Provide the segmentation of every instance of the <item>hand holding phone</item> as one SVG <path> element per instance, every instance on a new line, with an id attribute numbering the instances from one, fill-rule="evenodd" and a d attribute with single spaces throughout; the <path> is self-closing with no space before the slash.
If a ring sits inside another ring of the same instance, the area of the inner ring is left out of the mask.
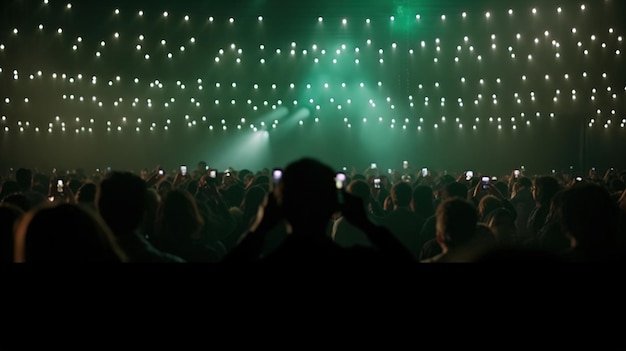
<path id="1" fill-rule="evenodd" d="M 186 165 L 182 165 L 180 168 L 180 171 L 182 176 L 186 176 L 187 174 L 187 167 Z"/>
<path id="2" fill-rule="evenodd" d="M 466 181 L 471 181 L 474 176 L 474 172 L 470 170 L 468 172 L 467 170 L 465 174 L 466 176 Z"/>
<path id="3" fill-rule="evenodd" d="M 64 181 L 62 179 L 58 179 L 60 180 L 57 180 L 57 192 L 59 193 L 63 193 L 64 191 Z"/>
<path id="4" fill-rule="evenodd" d="M 381 189 L 381 179 L 379 178 L 375 178 L 374 181 L 374 188 L 377 189 Z"/>
<path id="5" fill-rule="evenodd" d="M 280 182 L 282 179 L 283 173 L 282 169 L 277 169 L 279 168 L 272 170 L 272 180 L 270 184 L 270 191 L 274 191 L 278 186 Z"/>

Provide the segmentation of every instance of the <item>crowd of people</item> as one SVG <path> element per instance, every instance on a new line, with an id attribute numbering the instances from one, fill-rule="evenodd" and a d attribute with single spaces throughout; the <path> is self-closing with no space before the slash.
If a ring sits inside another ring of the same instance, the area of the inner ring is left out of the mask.
<path id="1" fill-rule="evenodd" d="M 202 161 L 194 169 L 165 172 L 160 168 L 135 172 L 109 170 L 90 174 L 81 170 L 60 174 L 45 174 L 22 168 L 2 178 L 0 193 L 0 260 L 8 262 L 120 262 L 214 263 L 220 265 L 243 263 L 290 266 L 314 263 L 358 268 L 387 265 L 406 267 L 424 263 L 525 261 L 554 262 L 616 262 L 626 258 L 626 172 L 610 169 L 602 176 L 593 168 L 586 177 L 574 177 L 570 174 L 527 175 L 519 169 L 499 178 L 463 173 L 456 177 L 406 169 L 383 174 L 371 167 L 362 172 L 342 170 L 338 172 L 315 159 L 302 158 L 281 169 L 213 171 Z"/>

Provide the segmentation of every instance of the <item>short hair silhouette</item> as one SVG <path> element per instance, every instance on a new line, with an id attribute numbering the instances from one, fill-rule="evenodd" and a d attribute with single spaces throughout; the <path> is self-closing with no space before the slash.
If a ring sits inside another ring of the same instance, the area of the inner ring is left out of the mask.
<path id="1" fill-rule="evenodd" d="M 466 200 L 458 198 L 453 198 L 444 201 L 438 206 L 436 214 L 437 218 L 437 233 L 439 240 L 444 243 L 447 247 L 455 247 L 462 246 L 468 243 L 474 238 L 478 217 L 477 212 L 473 205 Z"/>
<path id="2" fill-rule="evenodd" d="M 337 194 L 334 171 L 329 167 L 312 158 L 304 158 L 290 164 L 285 170 L 282 178 L 279 197 L 282 201 L 282 205 L 286 220 L 295 228 L 305 228 L 310 225 L 316 226 L 326 223 L 338 208 Z"/>
<path id="3" fill-rule="evenodd" d="M 126 262 L 126 256 L 117 245 L 114 237 L 106 225 L 95 213 L 77 205 L 69 204 L 63 204 L 56 206 L 46 206 L 37 208 L 25 214 L 16 231 L 15 242 L 15 262 Z"/>
<path id="4" fill-rule="evenodd" d="M 27 190 L 31 188 L 32 186 L 32 182 L 33 178 L 31 170 L 23 168 L 21 168 L 16 171 L 16 180 L 21 190 Z"/>
<path id="5" fill-rule="evenodd" d="M 147 188 L 145 182 L 138 176 L 128 172 L 113 172 L 101 182 L 97 196 L 97 207 L 102 217 L 116 235 L 120 232 L 127 232 L 136 230 L 141 224 L 146 208 Z"/>
<path id="6" fill-rule="evenodd" d="M 410 185 L 406 182 L 402 182 L 394 185 L 391 190 L 391 196 L 393 201 L 396 206 L 409 206 L 412 196 L 412 189 Z"/>

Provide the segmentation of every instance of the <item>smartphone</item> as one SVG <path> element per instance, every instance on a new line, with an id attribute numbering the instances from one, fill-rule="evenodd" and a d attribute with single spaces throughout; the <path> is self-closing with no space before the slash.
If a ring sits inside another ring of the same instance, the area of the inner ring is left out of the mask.
<path id="1" fill-rule="evenodd" d="M 180 167 L 180 171 L 183 176 L 186 176 L 187 174 L 187 166 L 183 165 Z"/>
<path id="2" fill-rule="evenodd" d="M 514 176 L 515 178 L 519 178 L 520 174 L 521 174 L 520 170 L 516 170 L 518 169 L 514 170 Z"/>
<path id="3" fill-rule="evenodd" d="M 374 181 L 374 188 L 377 189 L 381 189 L 381 179 L 379 178 L 375 178 Z"/>
<path id="4" fill-rule="evenodd" d="M 342 167 L 343 172 L 347 172 L 348 171 L 347 167 Z"/>
<path id="5" fill-rule="evenodd" d="M 404 161 L 403 163 L 403 167 L 404 169 L 408 169 L 409 168 L 409 164 L 408 161 Z"/>
<path id="6" fill-rule="evenodd" d="M 474 175 L 473 171 L 469 170 L 471 171 L 466 171 L 466 181 L 471 181 L 474 176 Z"/>
<path id="7" fill-rule="evenodd" d="M 113 170 L 112 169 L 110 166 L 106 168 L 107 173 L 109 173 Z"/>
<path id="8" fill-rule="evenodd" d="M 60 178 L 57 182 L 57 190 L 59 193 L 63 193 L 64 187 L 64 181 L 61 179 Z"/>
<path id="9" fill-rule="evenodd" d="M 100 173 L 100 169 L 98 168 L 96 168 L 96 173 Z"/>
<path id="10" fill-rule="evenodd" d="M 272 191 L 277 188 L 277 187 L 281 180 L 283 175 L 283 173 L 282 169 L 274 169 L 272 172 L 272 179 L 271 184 L 270 182 L 271 187 L 270 191 Z"/>
<path id="11" fill-rule="evenodd" d="M 388 174 L 391 174 L 389 175 L 393 174 L 393 170 L 392 169 L 388 169 Z"/>
<path id="12" fill-rule="evenodd" d="M 205 169 L 207 172 L 209 170 L 209 166 L 206 166 Z"/>
<path id="13" fill-rule="evenodd" d="M 370 168 L 373 169 L 377 169 L 377 164 L 375 163 L 371 163 L 371 164 Z"/>
<path id="14" fill-rule="evenodd" d="M 335 178 L 337 191 L 338 190 L 343 190 L 347 187 L 346 186 L 347 177 L 345 173 L 337 173 Z"/>
<path id="15" fill-rule="evenodd" d="M 52 197 L 48 197 L 49 202 L 54 202 L 55 198 L 54 196 L 50 196 Z"/>
<path id="16" fill-rule="evenodd" d="M 164 170 L 163 169 L 159 169 L 158 173 L 160 176 L 164 175 Z"/>
<path id="17" fill-rule="evenodd" d="M 217 170 L 210 170 L 209 173 L 209 177 L 215 179 L 217 178 Z"/>
<path id="18" fill-rule="evenodd" d="M 52 174 L 56 174 L 57 173 L 57 169 L 55 168 L 53 168 L 52 173 Z"/>
<path id="19" fill-rule="evenodd" d="M 489 188 L 490 181 L 491 181 L 490 177 L 486 176 L 483 176 L 481 181 L 482 185 L 482 188 L 485 190 Z"/>
<path id="20" fill-rule="evenodd" d="M 553 169 L 551 172 L 553 173 L 551 174 L 556 174 L 556 170 Z"/>
<path id="21" fill-rule="evenodd" d="M 422 171 L 422 177 L 427 177 L 428 175 L 428 170 L 427 168 L 423 168 Z"/>
<path id="22" fill-rule="evenodd" d="M 497 177 L 493 176 L 492 178 L 491 176 L 491 181 L 495 182 L 499 179 Z"/>
<path id="23" fill-rule="evenodd" d="M 582 182 L 583 180 L 583 178 L 581 177 L 576 177 L 576 181 L 578 182 Z"/>
<path id="24" fill-rule="evenodd" d="M 593 166 L 592 171 L 595 172 L 596 170 L 595 166 L 594 168 Z"/>

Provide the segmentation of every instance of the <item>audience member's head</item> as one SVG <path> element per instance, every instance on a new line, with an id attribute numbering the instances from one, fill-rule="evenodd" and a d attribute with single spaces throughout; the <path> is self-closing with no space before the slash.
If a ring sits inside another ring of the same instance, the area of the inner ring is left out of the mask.
<path id="1" fill-rule="evenodd" d="M 598 185 L 591 183 L 584 183 L 575 185 L 563 193 L 563 197 L 561 211 L 559 218 L 563 229 L 566 234 L 572 241 L 572 247 L 579 248 L 584 251 L 588 250 L 596 252 L 605 250 L 607 251 L 613 248 L 617 239 L 616 234 L 618 215 L 618 211 L 616 203 L 612 201 L 610 195 L 605 189 Z"/>
<path id="2" fill-rule="evenodd" d="M 485 222 L 489 227 L 492 231 L 498 243 L 507 245 L 512 243 L 515 237 L 516 233 L 515 218 L 507 209 L 500 207 L 489 213 L 485 221 Z"/>
<path id="3" fill-rule="evenodd" d="M 361 199 L 362 203 L 366 206 L 370 203 L 371 199 L 371 193 L 369 185 L 366 181 L 361 179 L 352 180 L 346 189 L 347 192 Z"/>
<path id="4" fill-rule="evenodd" d="M 76 198 L 78 203 L 84 204 L 95 205 L 95 201 L 97 189 L 96 185 L 92 183 L 86 183 L 80 188 L 76 194 Z"/>
<path id="5" fill-rule="evenodd" d="M 23 193 L 19 192 L 17 193 L 13 193 L 5 197 L 4 198 L 1 203 L 4 204 L 10 204 L 19 208 L 24 212 L 25 212 L 29 211 L 32 207 L 32 206 L 29 200 Z"/>
<path id="6" fill-rule="evenodd" d="M 391 189 L 391 198 L 395 207 L 409 207 L 412 197 L 412 189 L 410 185 L 406 182 L 402 182 L 394 185 Z"/>
<path id="7" fill-rule="evenodd" d="M 25 214 L 16 229 L 15 244 L 15 262 L 126 262 L 126 256 L 117 245 L 114 237 L 104 222 L 93 212 L 81 207 L 70 204 L 60 204 L 62 205 L 37 208 Z"/>
<path id="8" fill-rule="evenodd" d="M 146 209 L 146 196 L 147 188 L 145 183 L 140 177 L 127 172 L 114 172 L 101 182 L 97 196 L 97 207 L 102 217 L 116 235 L 134 231 L 139 228 Z"/>
<path id="9" fill-rule="evenodd" d="M 536 179 L 532 188 L 533 197 L 536 203 L 542 206 L 548 206 L 551 200 L 556 193 L 560 190 L 560 186 L 557 179 L 553 177 L 549 176 L 541 176 Z"/>
<path id="10" fill-rule="evenodd" d="M 333 214 L 338 208 L 337 193 L 335 182 L 335 172 L 329 167 L 316 160 L 305 158 L 290 164 L 285 170 L 280 184 L 277 189 L 277 198 L 284 212 L 286 219 L 293 228 L 295 232 L 312 230 L 317 231 L 321 227 L 325 227 Z"/>
<path id="11" fill-rule="evenodd" d="M 435 213 L 433 204 L 434 198 L 434 193 L 431 187 L 423 185 L 419 185 L 413 190 L 412 197 L 412 205 L 414 212 L 422 214 L 427 217 Z"/>
<path id="12" fill-rule="evenodd" d="M 481 222 L 485 222 L 490 213 L 495 210 L 502 207 L 502 202 L 496 197 L 492 195 L 487 195 L 482 197 L 478 205 L 478 209 L 479 219 Z"/>
<path id="13" fill-rule="evenodd" d="M 478 221 L 478 215 L 476 210 L 473 205 L 466 200 L 458 198 L 453 198 L 444 201 L 438 206 L 436 214 L 436 222 L 437 240 L 444 250 L 456 247 L 461 247 L 470 243 L 475 236 L 476 228 Z"/>
<path id="14" fill-rule="evenodd" d="M 442 195 L 442 199 L 449 199 L 456 198 L 467 199 L 467 193 L 468 189 L 466 185 L 458 182 L 453 182 L 446 185 L 443 189 Z"/>
<path id="15" fill-rule="evenodd" d="M 14 193 L 20 192 L 21 190 L 19 184 L 15 181 L 6 180 L 2 185 L 2 190 L 0 194 L 0 201 L 5 197 Z"/>
<path id="16" fill-rule="evenodd" d="M 194 197 L 185 190 L 178 189 L 170 191 L 163 201 L 159 215 L 159 234 L 163 240 L 180 243 L 187 242 L 192 239 L 196 239 L 200 238 L 204 221 L 199 211 Z"/>
<path id="17" fill-rule="evenodd" d="M 25 191 L 30 190 L 32 186 L 33 178 L 31 170 L 23 168 L 21 168 L 16 171 L 16 181 L 18 184 L 21 191 Z"/>

